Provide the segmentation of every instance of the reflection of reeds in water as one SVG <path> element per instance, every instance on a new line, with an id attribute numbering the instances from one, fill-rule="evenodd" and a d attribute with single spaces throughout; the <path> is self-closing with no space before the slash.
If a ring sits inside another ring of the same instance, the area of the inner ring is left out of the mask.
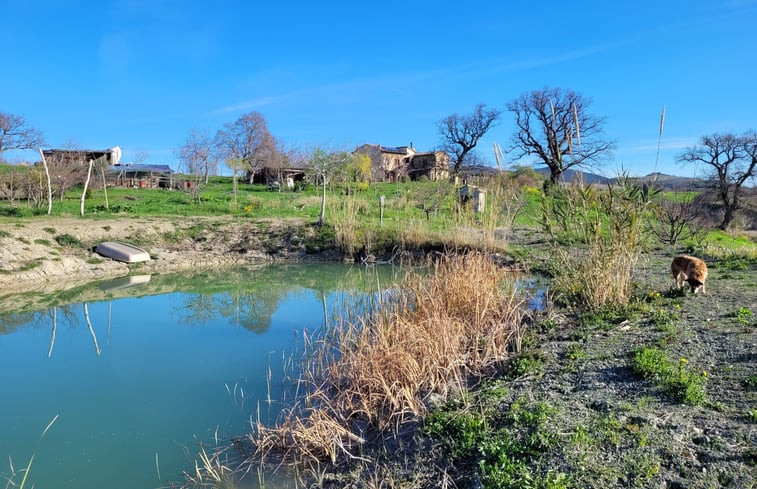
<path id="1" fill-rule="evenodd" d="M 366 442 L 398 434 L 403 423 L 425 416 L 429 395 L 446 397 L 449 393 L 464 389 L 470 377 L 480 375 L 503 360 L 518 344 L 522 334 L 523 302 L 516 288 L 514 279 L 509 279 L 503 270 L 483 255 L 471 254 L 463 257 L 443 257 L 434 264 L 432 274 L 410 274 L 391 305 L 375 306 L 324 334 L 307 338 L 307 363 L 301 368 L 299 383 L 305 386 L 276 426 L 270 427 L 259 423 L 249 439 L 257 450 L 246 461 L 247 466 L 274 455 L 285 461 L 336 461 L 343 458 L 361 458 Z"/>

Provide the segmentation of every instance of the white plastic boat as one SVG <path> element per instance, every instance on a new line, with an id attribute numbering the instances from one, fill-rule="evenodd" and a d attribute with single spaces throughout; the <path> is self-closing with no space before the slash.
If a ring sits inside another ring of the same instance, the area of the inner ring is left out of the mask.
<path id="1" fill-rule="evenodd" d="M 119 261 L 130 263 L 149 261 L 151 258 L 145 250 L 128 244 L 116 242 L 103 242 L 97 246 L 95 251 L 99 254 L 106 257 Z"/>

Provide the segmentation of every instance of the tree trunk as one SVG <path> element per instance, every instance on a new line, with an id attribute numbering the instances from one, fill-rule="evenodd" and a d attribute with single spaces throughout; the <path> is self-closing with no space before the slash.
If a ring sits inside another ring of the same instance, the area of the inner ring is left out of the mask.
<path id="1" fill-rule="evenodd" d="M 105 170 L 104 166 L 102 167 L 101 168 L 101 172 L 103 184 L 105 203 L 106 210 L 109 210 L 109 204 L 107 190 L 107 185 L 105 177 L 104 168 Z"/>
<path id="2" fill-rule="evenodd" d="M 322 194 L 321 209 L 318 224 L 319 227 L 323 226 L 325 219 L 326 197 L 326 180 L 325 175 L 322 179 Z"/>
<path id="3" fill-rule="evenodd" d="M 80 214 L 83 218 L 84 214 L 84 204 L 88 187 L 90 181 L 92 168 L 93 164 L 93 160 L 89 160 L 88 164 L 88 168 L 87 177 L 85 181 L 81 197 L 80 204 Z"/>
<path id="4" fill-rule="evenodd" d="M 44 168 L 47 182 L 47 187 L 48 193 L 47 197 L 48 205 L 48 209 L 47 214 L 50 215 L 52 207 L 52 194 L 51 183 L 48 166 L 45 159 L 44 155 L 41 149 L 39 151 L 42 158 L 43 168 Z"/>
<path id="5" fill-rule="evenodd" d="M 236 211 L 238 206 L 237 201 L 237 178 L 238 180 L 237 174 L 235 169 L 233 177 L 233 192 L 234 204 L 234 208 Z"/>
<path id="6" fill-rule="evenodd" d="M 734 214 L 734 210 L 732 206 L 728 203 L 724 203 L 724 207 L 725 211 L 723 220 L 720 226 L 720 229 L 724 230 L 724 231 L 728 229 L 731 224 L 733 220 Z"/>

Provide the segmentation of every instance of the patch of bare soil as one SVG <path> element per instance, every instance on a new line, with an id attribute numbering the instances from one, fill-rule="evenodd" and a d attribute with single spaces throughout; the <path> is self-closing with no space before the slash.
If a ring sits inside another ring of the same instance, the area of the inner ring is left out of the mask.
<path id="1" fill-rule="evenodd" d="M 544 466 L 569 475 L 574 487 L 726 487 L 741 488 L 754 487 L 757 479 L 757 264 L 711 263 L 706 295 L 671 291 L 670 257 L 658 252 L 646 257 L 634 273 L 639 296 L 647 296 L 647 301 L 638 313 L 612 321 L 607 318 L 578 317 L 564 310 L 558 321 L 537 335 L 531 355 L 543 360 L 543 367 L 509 383 L 510 393 L 504 405 L 523 399 L 549 403 L 557 409 L 550 419 L 551 429 L 564 443 L 541 460 Z M 705 400 L 699 405 L 692 405 L 674 395 L 659 382 L 640 378 L 630 364 L 635 352 L 643 348 L 659 349 L 686 374 L 704 377 Z"/>

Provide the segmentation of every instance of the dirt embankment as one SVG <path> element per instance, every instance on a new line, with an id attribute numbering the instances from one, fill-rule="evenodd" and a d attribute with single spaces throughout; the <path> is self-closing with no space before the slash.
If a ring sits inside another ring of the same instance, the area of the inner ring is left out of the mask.
<path id="1" fill-rule="evenodd" d="M 170 218 L 151 217 L 96 219 L 62 218 L 6 219 L 0 220 L 0 291 L 7 293 L 71 286 L 92 280 L 125 275 L 134 271 L 155 272 L 186 269 L 243 262 L 260 262 L 281 259 L 301 259 L 307 257 L 318 257 L 334 245 L 325 243 L 320 247 L 317 229 L 299 219 L 285 220 L 246 220 L 212 217 Z M 152 261 L 136 264 L 125 264 L 102 257 L 92 250 L 103 241 L 121 241 L 143 248 L 151 255 Z"/>

